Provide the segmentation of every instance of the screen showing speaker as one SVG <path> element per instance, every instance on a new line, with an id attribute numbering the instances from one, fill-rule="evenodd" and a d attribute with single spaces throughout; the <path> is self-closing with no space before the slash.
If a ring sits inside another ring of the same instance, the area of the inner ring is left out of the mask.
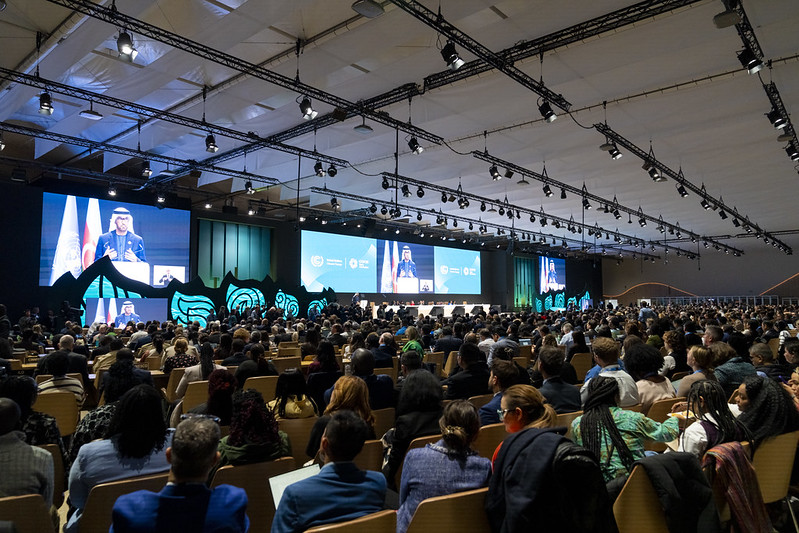
<path id="1" fill-rule="evenodd" d="M 542 294 L 549 292 L 555 292 L 564 290 L 566 286 L 566 264 L 565 259 L 542 256 L 539 259 L 539 293 Z"/>
<path id="2" fill-rule="evenodd" d="M 85 316 L 87 325 L 96 322 L 112 323 L 116 327 L 124 328 L 131 320 L 135 323 L 142 322 L 146 323 L 151 320 L 166 321 L 168 308 L 168 299 L 164 298 L 87 298 Z"/>
<path id="3" fill-rule="evenodd" d="M 119 202 L 112 200 L 48 193 L 43 193 L 42 227 L 40 251 L 40 285 L 50 286 L 65 273 L 70 273 L 76 278 L 96 261 L 104 257 L 109 257 L 113 265 L 126 277 L 154 286 L 163 286 L 173 279 L 186 282 L 189 270 L 190 211 Z"/>
<path id="4" fill-rule="evenodd" d="M 481 294 L 480 252 L 444 247 L 436 247 L 406 242 L 399 240 L 373 239 L 308 231 L 303 231 L 301 238 L 301 281 L 310 292 L 317 292 L 329 287 L 339 292 L 354 292 L 394 294 Z"/>

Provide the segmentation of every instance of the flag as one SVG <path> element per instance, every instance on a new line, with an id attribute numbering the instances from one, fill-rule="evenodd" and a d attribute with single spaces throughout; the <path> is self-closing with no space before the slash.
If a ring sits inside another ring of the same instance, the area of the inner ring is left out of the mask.
<path id="1" fill-rule="evenodd" d="M 397 274 L 399 258 L 398 244 L 395 240 L 393 243 L 392 264 L 392 269 L 393 291 L 396 294 L 398 290 L 397 285 Z"/>
<path id="2" fill-rule="evenodd" d="M 380 289 L 381 293 L 392 293 L 392 276 L 390 262 L 390 251 L 388 241 L 385 241 L 385 245 L 381 275 L 381 287 Z"/>
<path id="3" fill-rule="evenodd" d="M 75 196 L 67 196 L 54 258 L 49 285 L 53 285 L 57 279 L 61 277 L 64 273 L 69 272 L 76 278 L 81 274 L 81 248 L 78 227 L 77 205 Z"/>
<path id="4" fill-rule="evenodd" d="M 111 298 L 109 301 L 108 311 L 106 323 L 115 324 L 115 320 L 117 315 L 116 300 L 115 298 Z"/>
<path id="5" fill-rule="evenodd" d="M 105 318 L 104 299 L 98 297 L 97 302 L 97 308 L 94 319 L 92 323 L 93 324 L 97 322 L 105 322 Z"/>
<path id="6" fill-rule="evenodd" d="M 83 237 L 82 260 L 82 266 L 85 271 L 94 261 L 95 254 L 99 237 L 102 233 L 102 229 L 100 217 L 99 200 L 91 198 L 88 204 Z"/>

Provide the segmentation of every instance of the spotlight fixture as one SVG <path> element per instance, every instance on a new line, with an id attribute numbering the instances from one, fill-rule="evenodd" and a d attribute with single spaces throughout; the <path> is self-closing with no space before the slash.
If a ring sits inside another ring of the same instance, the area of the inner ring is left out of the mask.
<path id="1" fill-rule="evenodd" d="M 130 34 L 123 30 L 120 33 L 117 40 L 117 46 L 120 57 L 129 61 L 133 61 L 138 53 L 133 44 Z"/>
<path id="2" fill-rule="evenodd" d="M 442 192 L 441 197 L 441 201 L 442 203 L 446 203 L 448 198 L 446 192 Z"/>
<path id="3" fill-rule="evenodd" d="M 557 116 L 552 109 L 551 105 L 545 100 L 538 108 L 540 113 L 547 123 L 550 123 L 556 120 Z"/>
<path id="4" fill-rule="evenodd" d="M 113 185 L 109 185 L 108 192 L 107 191 L 108 196 L 115 197 L 117 194 L 117 190 Z"/>
<path id="5" fill-rule="evenodd" d="M 796 161 L 799 160 L 799 149 L 795 143 L 790 143 L 786 148 L 785 150 L 788 155 L 791 159 L 792 161 Z"/>
<path id="6" fill-rule="evenodd" d="M 711 209 L 711 205 L 707 200 L 706 198 L 703 198 L 700 203 L 700 204 L 705 210 L 709 210 Z"/>
<path id="7" fill-rule="evenodd" d="M 331 198 L 330 203 L 334 211 L 339 209 L 340 207 L 337 199 L 335 196 Z"/>
<path id="8" fill-rule="evenodd" d="M 419 144 L 418 139 L 413 135 L 408 142 L 408 146 L 412 153 L 417 154 L 421 154 L 425 149 Z"/>
<path id="9" fill-rule="evenodd" d="M 455 202 L 456 200 L 456 198 L 454 194 L 452 193 L 451 192 L 448 198 L 448 201 L 451 202 Z"/>
<path id="10" fill-rule="evenodd" d="M 314 165 L 314 169 L 316 176 L 320 177 L 324 177 L 326 174 L 323 165 L 321 161 L 317 161 Z"/>
<path id="11" fill-rule="evenodd" d="M 622 216 L 618 208 L 613 210 L 613 215 L 617 220 L 622 218 Z"/>
<path id="12" fill-rule="evenodd" d="M 784 129 L 788 122 L 786 118 L 776 109 L 773 109 L 768 113 L 766 115 L 771 124 L 777 129 Z"/>
<path id="13" fill-rule="evenodd" d="M 739 61 L 744 68 L 746 68 L 749 74 L 755 74 L 763 68 L 763 62 L 755 54 L 751 49 L 747 47 L 737 55 Z"/>
<path id="14" fill-rule="evenodd" d="M 470 220 L 468 227 L 470 231 L 474 229 L 473 223 Z"/>
<path id="15" fill-rule="evenodd" d="M 160 204 L 161 204 L 165 203 L 166 199 L 164 195 L 160 193 L 159 192 L 156 196 L 156 202 Z"/>
<path id="16" fill-rule="evenodd" d="M 722 209 L 719 211 L 719 215 L 722 220 L 726 220 L 728 217 L 724 209 Z"/>
<path id="17" fill-rule="evenodd" d="M 676 188 L 677 188 L 678 194 L 683 198 L 687 197 L 689 194 L 686 189 L 682 184 L 678 184 Z"/>
<path id="18" fill-rule="evenodd" d="M 606 139 L 606 142 L 599 146 L 600 150 L 608 152 L 613 160 L 617 160 L 621 158 L 623 154 L 618 150 L 617 145 L 613 141 Z"/>
<path id="19" fill-rule="evenodd" d="M 373 214 L 377 212 L 377 208 L 375 203 L 372 203 L 369 208 L 369 211 Z"/>
<path id="20" fill-rule="evenodd" d="M 561 199 L 565 199 L 567 198 L 567 194 L 566 193 L 565 188 L 561 188 L 561 192 L 560 197 Z"/>
<path id="21" fill-rule="evenodd" d="M 98 112 L 93 110 L 93 103 L 94 102 L 90 101 L 90 110 L 83 110 L 78 114 L 83 118 L 96 121 L 102 119 L 103 115 Z"/>
<path id="22" fill-rule="evenodd" d="M 368 125 L 365 124 L 365 117 L 362 117 L 362 124 L 358 125 L 357 125 L 352 129 L 355 131 L 363 135 L 367 135 L 372 133 L 373 132 L 373 128 L 372 128 Z"/>
<path id="23" fill-rule="evenodd" d="M 424 197 L 425 192 L 423 188 L 420 186 L 419 186 L 416 192 L 418 198 L 420 198 Z"/>
<path id="24" fill-rule="evenodd" d="M 423 217 L 422 216 L 421 212 L 417 212 L 417 215 L 416 219 L 421 222 Z"/>
<path id="25" fill-rule="evenodd" d="M 552 191 L 549 185 L 550 184 L 545 184 L 542 189 L 542 190 L 546 197 L 552 197 L 554 193 Z"/>
<path id="26" fill-rule="evenodd" d="M 411 196 L 411 192 L 408 185 L 406 184 L 404 184 L 401 189 L 401 190 L 403 197 L 409 197 Z"/>
<path id="27" fill-rule="evenodd" d="M 303 119 L 308 120 L 314 119 L 319 113 L 312 108 L 310 99 L 307 97 L 303 97 L 301 101 L 299 102 L 299 106 L 303 116 Z"/>
<path id="28" fill-rule="evenodd" d="M 245 184 L 245 190 L 246 194 L 251 195 L 255 192 L 251 181 L 247 181 Z"/>
<path id="29" fill-rule="evenodd" d="M 450 70 L 455 71 L 462 67 L 465 63 L 459 56 L 456 50 L 454 45 L 451 41 L 447 41 L 446 45 L 442 48 L 440 52 L 442 57 Z"/>
<path id="30" fill-rule="evenodd" d="M 664 177 L 655 165 L 651 160 L 646 160 L 642 168 L 647 171 L 652 180 L 656 182 L 661 182 L 666 181 L 665 175 Z"/>
<path id="31" fill-rule="evenodd" d="M 390 184 L 388 179 L 384 176 L 382 181 L 381 186 L 384 190 L 386 190 L 390 188 Z"/>
<path id="32" fill-rule="evenodd" d="M 144 178 L 148 178 L 152 175 L 152 171 L 150 166 L 150 162 L 146 160 L 142 162 L 141 172 L 141 176 Z"/>
<path id="33" fill-rule="evenodd" d="M 500 206 L 498 212 L 499 215 L 502 216 L 505 214 L 505 210 L 504 207 Z"/>
<path id="34" fill-rule="evenodd" d="M 206 210 L 207 209 L 211 209 L 212 208 L 212 204 L 210 202 L 206 202 L 204 206 Z"/>
<path id="35" fill-rule="evenodd" d="M 489 172 L 493 180 L 497 180 L 500 179 L 501 175 L 496 165 L 492 165 L 489 169 Z"/>
<path id="36" fill-rule="evenodd" d="M 4 150 L 6 145 L 5 144 L 3 137 L 2 132 L 0 132 L 0 151 Z"/>
<path id="37" fill-rule="evenodd" d="M 373 0 L 356 0 L 351 6 L 352 9 L 361 15 L 368 18 L 374 18 L 384 13 L 384 9 L 379 1 Z"/>
<path id="38" fill-rule="evenodd" d="M 337 174 L 337 168 L 333 165 L 331 164 L 327 171 L 327 173 L 331 178 L 336 176 Z"/>
<path id="39" fill-rule="evenodd" d="M 481 212 L 485 212 L 486 210 L 486 204 L 485 202 L 481 202 L 480 209 Z"/>
<path id="40" fill-rule="evenodd" d="M 588 199 L 584 197 L 582 201 L 583 208 L 586 210 L 590 210 L 592 207 L 592 206 Z"/>
<path id="41" fill-rule="evenodd" d="M 639 224 L 641 227 L 645 227 L 647 225 L 647 221 L 646 220 L 643 216 L 639 218 Z"/>
<path id="42" fill-rule="evenodd" d="M 209 132 L 205 139 L 206 151 L 210 153 L 214 153 L 218 152 L 219 148 L 215 141 L 215 136 Z"/>
<path id="43" fill-rule="evenodd" d="M 255 211 L 256 212 L 253 206 L 249 206 L 248 209 L 247 213 L 250 217 L 251 216 L 255 215 Z"/>
<path id="44" fill-rule="evenodd" d="M 513 177 L 514 173 L 511 169 L 506 169 L 504 176 L 505 178 L 510 179 Z M 524 181 L 524 176 L 522 176 L 522 181 Z"/>
<path id="45" fill-rule="evenodd" d="M 388 214 L 388 209 L 384 204 L 381 208 L 381 214 L 385 216 L 386 215 Z"/>
<path id="46" fill-rule="evenodd" d="M 39 98 L 39 102 L 40 106 L 39 109 L 39 113 L 43 115 L 52 115 L 54 111 L 54 108 L 51 95 L 46 91 L 45 91 L 40 94 Z"/>

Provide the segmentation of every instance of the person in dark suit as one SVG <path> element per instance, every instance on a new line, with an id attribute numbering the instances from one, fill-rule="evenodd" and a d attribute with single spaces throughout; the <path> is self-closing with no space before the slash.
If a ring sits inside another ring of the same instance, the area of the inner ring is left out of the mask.
<path id="1" fill-rule="evenodd" d="M 519 371 L 517 365 L 510 361 L 497 358 L 492 363 L 488 384 L 494 394 L 493 398 L 479 409 L 479 413 L 481 426 L 500 422 L 499 413 L 502 397 L 505 389 L 515 384 L 519 383 Z"/>
<path id="2" fill-rule="evenodd" d="M 543 384 L 539 389 L 541 393 L 558 413 L 565 413 L 579 411 L 581 407 L 580 391 L 572 384 L 565 383 L 560 376 L 565 362 L 565 356 L 560 349 L 546 346 L 542 348 L 539 354 L 537 366 L 544 379 Z"/>
<path id="3" fill-rule="evenodd" d="M 452 351 L 458 351 L 463 343 L 462 339 L 453 336 L 453 330 L 451 326 L 444 326 L 440 337 L 436 341 L 433 348 L 434 352 L 444 352 L 444 363 Z"/>
<path id="4" fill-rule="evenodd" d="M 213 489 L 206 487 L 205 482 L 209 473 L 220 457 L 217 447 L 220 436 L 219 425 L 211 419 L 197 417 L 183 420 L 176 429 L 171 446 L 166 451 L 166 456 L 171 465 L 167 486 L 157 493 L 145 490 L 138 491 L 119 497 L 113 506 L 111 531 L 117 533 L 134 533 L 141 532 L 170 533 L 174 531 L 207 531 L 244 532 L 248 530 L 249 522 L 246 514 L 247 496 L 243 489 L 227 485 L 221 485 Z"/>
<path id="5" fill-rule="evenodd" d="M 444 398 L 450 400 L 457 399 L 467 399 L 472 396 L 480 395 L 489 393 L 488 382 L 490 373 L 486 364 L 480 360 L 481 353 L 477 345 L 473 343 L 464 343 L 460 348 L 457 355 L 457 361 L 461 371 L 453 374 L 442 383 L 448 387 Z"/>
<path id="6" fill-rule="evenodd" d="M 370 432 L 366 422 L 352 411 L 342 410 L 332 414 L 321 440 L 320 454 L 325 464 L 318 474 L 290 485 L 286 489 L 277 508 L 271 529 L 271 533 L 299 533 L 318 525 L 336 522 L 344 522 L 382 510 L 386 492 L 386 479 L 378 472 L 360 470 L 352 461 L 361 450 Z"/>
<path id="7" fill-rule="evenodd" d="M 132 368 L 133 374 L 137 382 L 154 386 L 154 385 L 151 373 L 147 370 L 140 369 L 134 367 L 134 354 L 130 349 L 122 348 L 117 351 L 115 362 L 123 362 L 130 365 Z M 103 374 L 103 376 L 99 388 L 99 393 L 98 397 L 102 395 L 111 379 L 108 372 Z"/>
<path id="8" fill-rule="evenodd" d="M 375 358 L 375 368 L 389 368 L 393 367 L 393 359 L 397 354 L 396 350 L 393 346 L 393 338 L 392 334 L 388 332 L 383 332 L 379 338 L 379 345 L 375 348 L 371 350 Z"/>
<path id="9" fill-rule="evenodd" d="M 112 261 L 123 262 L 146 262 L 143 238 L 133 233 L 132 218 L 130 212 L 126 208 L 118 207 L 113 212 L 109 231 L 99 237 L 94 260 L 96 261 L 105 256 L 109 256 Z"/>
<path id="10" fill-rule="evenodd" d="M 84 387 L 91 383 L 88 376 L 88 366 L 87 357 L 76 353 L 72 351 L 74 347 L 74 338 L 70 335 L 64 335 L 59 338 L 58 343 L 59 351 L 67 352 L 69 363 L 67 373 L 77 373 L 81 375 L 83 381 Z M 36 374 L 53 374 L 48 368 L 48 362 L 51 354 L 40 359 L 37 365 Z"/>

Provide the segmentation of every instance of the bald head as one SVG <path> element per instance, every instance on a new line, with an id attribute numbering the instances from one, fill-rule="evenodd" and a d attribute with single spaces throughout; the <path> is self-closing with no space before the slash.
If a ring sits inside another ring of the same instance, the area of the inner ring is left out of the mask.
<path id="1" fill-rule="evenodd" d="M 21 414 L 19 406 L 12 400 L 8 398 L 0 398 L 0 436 L 5 435 L 15 429 L 20 418 Z"/>
<path id="2" fill-rule="evenodd" d="M 64 350 L 71 351 L 74 347 L 74 338 L 69 335 L 63 335 L 59 341 L 59 347 Z"/>

